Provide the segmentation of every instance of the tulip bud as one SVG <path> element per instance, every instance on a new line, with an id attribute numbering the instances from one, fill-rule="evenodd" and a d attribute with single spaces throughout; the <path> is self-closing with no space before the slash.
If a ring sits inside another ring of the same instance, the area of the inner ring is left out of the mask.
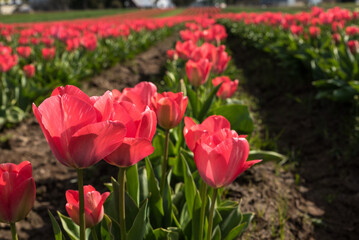
<path id="1" fill-rule="evenodd" d="M 95 188 L 90 185 L 86 185 L 88 186 L 84 186 L 85 218 L 85 224 L 87 229 L 93 227 L 103 220 L 104 213 L 104 209 L 103 205 L 105 201 L 110 194 L 109 192 L 106 192 L 101 195 Z M 74 190 L 67 190 L 66 193 L 67 204 L 66 205 L 66 209 L 69 215 L 74 222 L 79 225 L 79 192 Z"/>
<path id="2" fill-rule="evenodd" d="M 27 65 L 26 64 L 23 68 L 23 70 L 25 74 L 26 77 L 28 78 L 32 78 L 35 74 L 35 66 L 31 64 Z"/>
<path id="3" fill-rule="evenodd" d="M 186 71 L 188 78 L 190 82 L 194 87 L 198 87 L 205 83 L 207 81 L 211 68 L 212 64 L 210 63 L 208 59 L 200 59 L 199 61 L 195 62 L 191 60 L 189 60 L 186 64 Z"/>
<path id="4" fill-rule="evenodd" d="M 187 97 L 184 97 L 182 92 L 177 93 L 169 92 L 165 92 L 161 94 L 157 93 L 152 100 L 154 109 L 157 115 L 158 123 L 161 127 L 167 130 L 176 127 L 181 121 L 186 110 L 187 105 L 188 101 Z"/>
<path id="5" fill-rule="evenodd" d="M 18 165 L 9 163 L 0 164 L 0 222 L 13 223 L 24 219 L 29 212 L 33 206 L 35 201 L 36 195 L 36 189 L 34 180 L 32 174 L 32 167 L 30 162 L 26 161 Z"/>

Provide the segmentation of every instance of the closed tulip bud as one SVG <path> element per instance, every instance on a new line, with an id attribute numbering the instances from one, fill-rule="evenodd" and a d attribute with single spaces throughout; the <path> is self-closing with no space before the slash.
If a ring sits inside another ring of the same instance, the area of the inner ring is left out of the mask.
<path id="1" fill-rule="evenodd" d="M 163 128 L 167 130 L 176 127 L 181 121 L 185 113 L 188 101 L 187 97 L 183 96 L 182 92 L 177 93 L 169 92 L 164 92 L 161 94 L 157 93 L 152 100 L 154 109 L 157 115 L 158 124 Z"/>
<path id="2" fill-rule="evenodd" d="M 17 47 L 16 49 L 19 55 L 24 58 L 28 58 L 30 56 L 31 52 L 31 48 L 27 46 L 19 46 L 21 47 Z"/>
<path id="3" fill-rule="evenodd" d="M 202 85 L 207 81 L 211 68 L 212 64 L 210 63 L 208 59 L 203 58 L 196 62 L 189 60 L 186 64 L 186 71 L 188 78 L 190 82 L 194 87 L 198 87 Z"/>
<path id="4" fill-rule="evenodd" d="M 87 229 L 93 227 L 103 220 L 104 213 L 104 209 L 103 205 L 105 201 L 110 194 L 109 192 L 106 192 L 101 195 L 95 188 L 90 185 L 84 186 L 85 223 Z M 66 201 L 67 199 L 66 209 L 69 215 L 74 222 L 79 225 L 79 192 L 74 190 L 67 190 L 66 193 Z"/>
<path id="5" fill-rule="evenodd" d="M 349 40 L 347 44 L 351 53 L 354 55 L 358 53 L 359 51 L 359 41 L 357 40 Z"/>
<path id="6" fill-rule="evenodd" d="M 0 222 L 13 223 L 24 219 L 34 205 L 36 194 L 36 189 L 34 180 L 32 174 L 32 167 L 30 162 L 26 161 L 18 165 L 9 163 L 0 164 Z"/>
<path id="7" fill-rule="evenodd" d="M 238 85 L 238 80 L 231 81 L 229 77 L 225 76 L 221 76 L 223 77 L 218 77 L 212 80 L 212 84 L 215 86 L 219 85 L 221 82 L 222 84 L 216 95 L 221 99 L 224 99 L 229 98 L 234 94 L 237 89 Z"/>

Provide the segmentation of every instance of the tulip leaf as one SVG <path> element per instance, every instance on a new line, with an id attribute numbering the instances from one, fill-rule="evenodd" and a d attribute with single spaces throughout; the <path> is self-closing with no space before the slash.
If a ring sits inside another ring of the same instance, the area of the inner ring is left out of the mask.
<path id="1" fill-rule="evenodd" d="M 112 227 L 112 222 L 110 218 L 110 217 L 105 214 L 104 213 L 104 217 L 101 224 L 101 239 L 104 240 L 113 240 L 114 238 L 114 237 L 111 231 Z"/>
<path id="2" fill-rule="evenodd" d="M 145 200 L 148 196 L 148 186 L 147 175 L 146 168 L 144 167 L 140 167 L 139 170 L 139 174 L 140 192 L 140 201 L 141 201 Z"/>
<path id="3" fill-rule="evenodd" d="M 198 239 L 200 226 L 199 227 L 200 219 L 200 213 L 202 205 L 200 195 L 198 191 L 196 191 L 195 194 L 194 202 L 192 212 L 192 239 Z"/>
<path id="4" fill-rule="evenodd" d="M 251 150 L 249 153 L 248 160 L 258 160 L 260 159 L 264 161 L 275 161 L 281 163 L 279 164 L 284 164 L 288 159 L 288 157 L 279 153 L 271 151 L 257 150 Z"/>
<path id="5" fill-rule="evenodd" d="M 245 221 L 244 223 L 242 223 L 237 226 L 230 231 L 226 237 L 225 240 L 232 240 L 238 238 L 239 235 L 244 232 L 245 228 L 247 224 Z"/>
<path id="6" fill-rule="evenodd" d="M 137 164 L 127 168 L 126 171 L 126 181 L 130 184 L 126 184 L 127 190 L 127 192 L 132 198 L 135 202 L 138 207 L 139 205 L 139 180 Z"/>
<path id="7" fill-rule="evenodd" d="M 59 212 L 58 212 L 62 225 L 66 233 L 67 233 L 71 240 L 78 240 L 80 236 L 80 229 L 78 225 L 72 221 L 72 219 L 63 215 Z M 91 231 L 90 229 L 86 229 L 85 236 L 85 237 L 87 240 L 89 236 Z"/>
<path id="8" fill-rule="evenodd" d="M 221 231 L 218 225 L 214 228 L 214 230 L 212 234 L 212 238 L 210 239 L 215 240 L 219 240 L 223 239 L 221 237 Z"/>
<path id="9" fill-rule="evenodd" d="M 50 217 L 54 233 L 55 237 L 55 240 L 65 240 L 65 237 L 64 237 L 60 227 L 56 220 L 50 211 L 49 209 L 48 212 L 48 213 Z"/>
<path id="10" fill-rule="evenodd" d="M 197 117 L 198 121 L 202 122 L 204 118 L 207 114 L 212 104 L 214 99 L 215 99 L 215 96 L 222 84 L 221 82 L 220 84 L 213 88 L 202 106 L 202 107 Z"/>
<path id="11" fill-rule="evenodd" d="M 184 239 L 180 231 L 180 229 L 174 227 L 170 227 L 166 229 L 162 228 L 160 228 L 154 229 L 152 233 L 153 233 L 152 239 L 159 240 L 165 239 L 174 240 Z"/>
<path id="12" fill-rule="evenodd" d="M 230 123 L 231 125 L 231 129 L 235 129 L 238 133 L 243 134 L 251 134 L 254 128 L 254 124 L 249 112 L 248 107 L 249 106 L 236 104 L 230 104 L 232 105 L 227 105 L 216 108 L 210 111 L 210 115 L 221 115 L 225 117 Z"/>
<path id="13" fill-rule="evenodd" d="M 164 149 L 165 143 L 165 134 L 162 132 L 158 132 L 154 137 L 152 142 L 152 146 L 153 144 L 155 150 L 154 151 L 150 156 L 151 159 L 160 158 L 163 156 Z M 170 156 L 174 155 L 175 149 L 174 145 L 173 145 L 172 141 L 169 141 L 169 145 L 168 152 L 169 156 Z"/>
<path id="14" fill-rule="evenodd" d="M 138 213 L 134 221 L 133 222 L 132 226 L 128 232 L 127 239 L 136 240 L 142 240 L 145 234 L 146 230 L 146 226 L 147 220 L 146 222 L 147 216 L 147 210 L 148 200 L 145 200 L 138 212 Z"/>
<path id="15" fill-rule="evenodd" d="M 149 199 L 150 215 L 151 225 L 157 227 L 161 226 L 163 216 L 164 216 L 163 204 L 163 200 L 161 196 L 157 180 L 154 173 L 151 162 L 149 160 L 147 156 L 146 158 L 146 167 L 148 179 L 148 188 L 150 195 Z"/>
<path id="16" fill-rule="evenodd" d="M 184 188 L 185 192 L 185 196 L 189 214 L 191 219 L 192 219 L 193 209 L 197 189 L 195 183 L 193 179 L 192 174 L 188 166 L 187 162 L 181 152 L 181 158 L 183 166 L 184 182 L 185 186 Z"/>
<path id="17" fill-rule="evenodd" d="M 186 84 L 187 88 L 187 96 L 191 106 L 192 110 L 192 112 L 193 116 L 197 116 L 198 109 L 197 104 L 197 97 L 195 91 L 192 90 L 191 84 Z"/>
<path id="18" fill-rule="evenodd" d="M 224 237 L 226 237 L 233 228 L 234 228 L 241 223 L 242 217 L 242 215 L 239 208 L 239 204 L 228 213 L 230 214 L 223 213 L 222 211 L 222 218 L 224 219 L 220 224 L 223 236 Z"/>

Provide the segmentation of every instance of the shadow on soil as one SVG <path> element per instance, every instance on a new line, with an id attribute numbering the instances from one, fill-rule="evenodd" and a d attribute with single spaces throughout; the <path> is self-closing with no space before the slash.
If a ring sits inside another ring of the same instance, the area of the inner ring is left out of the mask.
<path id="1" fill-rule="evenodd" d="M 297 164 L 295 171 L 300 181 L 300 191 L 305 199 L 314 203 L 315 207 L 306 209 L 308 218 L 315 226 L 313 235 L 315 239 L 325 240 L 332 239 L 356 239 L 359 235 L 359 183 L 358 134 L 354 132 L 354 106 L 347 104 L 315 99 L 316 90 L 311 84 L 311 78 L 307 71 L 300 62 L 282 63 L 265 53 L 248 46 L 237 37 L 229 36 L 228 44 L 237 67 L 243 70 L 245 81 L 243 87 L 245 92 L 256 99 L 258 109 L 254 109 L 261 118 L 262 124 L 269 133 L 269 138 L 277 139 L 278 152 L 290 155 L 291 161 Z"/>

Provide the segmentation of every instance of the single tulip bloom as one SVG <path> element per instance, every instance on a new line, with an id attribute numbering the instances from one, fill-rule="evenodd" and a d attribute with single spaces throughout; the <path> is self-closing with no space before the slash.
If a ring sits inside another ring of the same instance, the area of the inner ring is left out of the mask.
<path id="1" fill-rule="evenodd" d="M 191 41 L 186 41 L 182 43 L 183 42 L 178 41 L 176 44 L 175 49 L 179 57 L 185 60 L 190 58 L 193 51 L 197 46 Z"/>
<path id="2" fill-rule="evenodd" d="M 177 126 L 181 121 L 185 113 L 188 101 L 187 97 L 182 95 L 184 94 L 181 92 L 178 93 L 168 92 L 163 92 L 162 94 L 158 93 L 153 97 L 153 106 L 155 111 L 157 115 L 158 124 L 164 129 L 168 130 Z"/>
<path id="3" fill-rule="evenodd" d="M 0 222 L 13 223 L 21 220 L 25 218 L 32 208 L 34 204 L 36 196 L 36 189 L 34 180 L 32 174 L 32 167 L 30 162 L 26 161 L 18 165 L 9 163 L 0 164 Z"/>
<path id="4" fill-rule="evenodd" d="M 237 89 L 239 81 L 237 80 L 231 81 L 229 77 L 225 76 L 221 76 L 223 77 L 218 77 L 213 79 L 212 82 L 213 85 L 216 86 L 222 83 L 222 84 L 218 91 L 216 95 L 221 99 L 231 98 Z"/>
<path id="5" fill-rule="evenodd" d="M 133 165 L 153 153 L 154 149 L 151 142 L 156 131 L 157 121 L 155 112 L 148 107 L 143 111 L 134 104 L 129 102 L 124 101 L 122 102 L 114 102 L 114 114 L 112 119 L 123 123 L 126 127 L 127 131 L 122 144 L 114 151 L 103 159 L 110 164 L 119 167 L 128 167 Z"/>
<path id="6" fill-rule="evenodd" d="M 192 152 L 193 152 L 196 146 L 197 141 L 205 134 L 207 135 L 209 134 L 213 134 L 218 131 L 220 131 L 227 128 L 230 129 L 230 124 L 228 120 L 224 117 L 219 115 L 212 115 L 205 119 L 201 124 L 197 124 L 189 117 L 185 117 L 184 122 L 185 122 L 185 126 L 183 130 L 183 132 L 185 139 L 187 145 Z"/>
<path id="7" fill-rule="evenodd" d="M 54 90 L 51 96 L 43 101 L 38 108 L 33 103 L 33 111 L 39 123 L 49 145 L 56 158 L 66 166 L 76 168 L 86 168 L 93 165 L 111 153 L 122 144 L 123 139 L 126 134 L 126 127 L 121 123 L 117 121 L 105 120 L 102 112 L 98 110 L 101 104 L 89 98 L 86 94 L 76 87 L 69 85 L 65 87 L 59 87 Z"/>
<path id="8" fill-rule="evenodd" d="M 212 63 L 213 69 L 215 73 L 219 74 L 223 73 L 227 66 L 231 58 L 225 50 L 225 46 L 223 44 L 212 51 L 212 55 L 210 60 Z"/>
<path id="9" fill-rule="evenodd" d="M 349 40 L 347 44 L 350 51 L 353 55 L 357 54 L 359 51 L 359 41 L 357 40 Z"/>
<path id="10" fill-rule="evenodd" d="M 32 64 L 28 64 L 30 65 L 26 65 L 23 67 L 23 71 L 24 71 L 26 77 L 28 78 L 32 78 L 35 74 L 35 66 Z"/>
<path id="11" fill-rule="evenodd" d="M 186 64 L 186 71 L 188 78 L 190 82 L 194 87 L 198 87 L 202 85 L 207 81 L 212 65 L 209 61 L 208 59 L 200 59 L 199 61 L 195 62 L 191 60 L 189 60 Z"/>
<path id="12" fill-rule="evenodd" d="M 84 186 L 84 195 L 85 217 L 85 224 L 87 229 L 93 227 L 103 220 L 104 213 L 104 209 L 103 205 L 110 193 L 106 192 L 101 195 L 95 188 L 90 185 L 86 185 L 88 186 Z M 74 190 L 66 190 L 66 201 L 67 199 L 66 209 L 71 219 L 79 226 L 79 192 Z"/>
<path id="13" fill-rule="evenodd" d="M 42 51 L 43 58 L 46 60 L 50 60 L 54 58 L 55 54 L 55 48 L 53 47 L 51 48 L 43 48 Z"/>
<path id="14" fill-rule="evenodd" d="M 117 94 L 114 94 L 114 91 L 113 92 L 114 95 L 116 95 L 118 99 L 118 101 L 122 102 L 123 101 L 127 101 L 132 103 L 136 105 L 142 112 L 148 105 L 152 110 L 152 97 L 156 94 L 157 90 L 157 89 L 156 85 L 150 82 L 142 82 L 131 88 L 126 88 L 120 93 L 116 90 Z"/>
<path id="15" fill-rule="evenodd" d="M 309 28 L 309 32 L 311 36 L 311 37 L 316 38 L 320 36 L 321 30 L 319 27 L 315 26 L 310 26 Z"/>
<path id="16" fill-rule="evenodd" d="M 226 128 L 220 131 L 213 133 L 215 134 L 203 135 L 197 142 L 194 151 L 194 160 L 200 175 L 205 182 L 210 186 L 214 188 L 220 188 L 230 184 L 243 172 L 255 164 L 262 160 L 258 160 L 246 161 L 249 154 L 249 145 L 246 139 L 240 136 L 233 130 Z"/>
<path id="17" fill-rule="evenodd" d="M 31 48 L 27 46 L 19 46 L 21 47 L 17 47 L 16 49 L 19 55 L 24 58 L 28 58 L 30 56 L 31 52 Z"/>

